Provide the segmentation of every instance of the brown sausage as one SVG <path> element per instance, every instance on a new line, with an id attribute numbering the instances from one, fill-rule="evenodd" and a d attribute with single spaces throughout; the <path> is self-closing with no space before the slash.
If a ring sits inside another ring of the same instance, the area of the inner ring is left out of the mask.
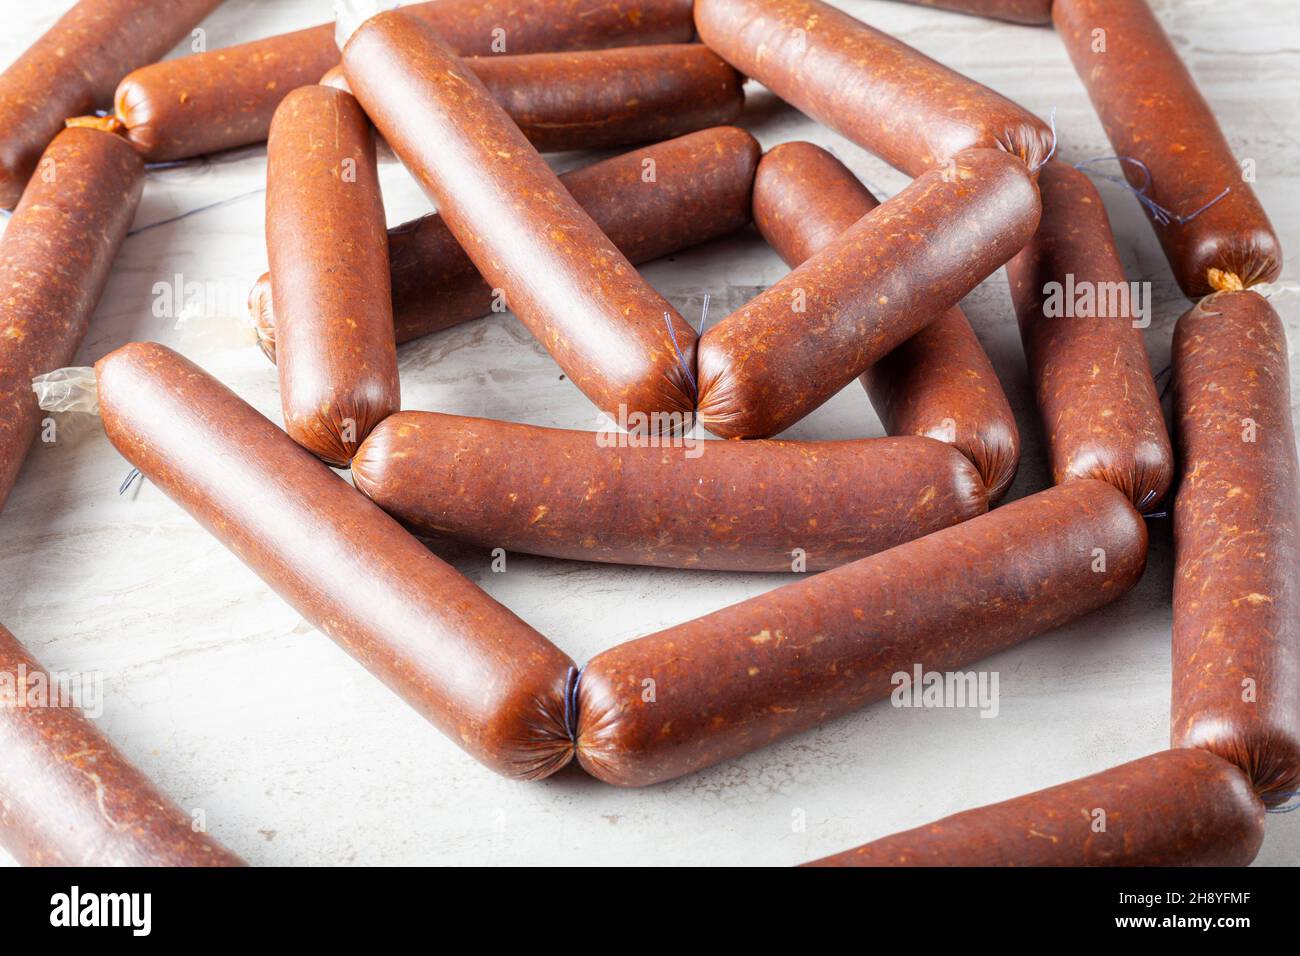
<path id="1" fill-rule="evenodd" d="M 1211 754 L 1196 750 L 1178 749 L 1155 754 L 1095 774 L 1006 801 L 959 813 L 922 827 L 895 834 L 806 865 L 840 867 L 952 866 L 963 867 L 1014 866 L 1246 866 L 1255 858 L 1264 837 L 1264 808 L 1239 770 Z"/>
<path id="2" fill-rule="evenodd" d="M 1166 495 L 1173 477 L 1173 455 L 1141 332 L 1134 322 L 1137 312 L 1100 195 L 1087 176 L 1067 164 L 1048 162 L 1038 177 L 1044 211 L 1036 235 L 1007 265 L 1007 273 L 1056 483 L 1084 476 L 1108 481 L 1129 495 L 1141 512 L 1151 511 Z"/>
<path id="3" fill-rule="evenodd" d="M 989 359 L 961 309 L 955 305 L 864 372 L 860 379 L 888 435 L 923 435 L 951 443 L 976 465 L 993 501 L 1001 499 L 1014 477 L 1019 463 L 1019 437 L 1012 412 Z M 792 268 L 800 266 L 879 204 L 876 199 L 836 157 L 811 143 L 793 142 L 776 146 L 760 160 L 753 192 L 754 220 L 763 236 Z"/>
<path id="4" fill-rule="evenodd" d="M 738 230 L 749 222 L 751 189 L 760 153 L 758 142 L 746 131 L 733 127 L 717 127 L 638 149 L 561 175 L 560 182 L 632 264 L 650 261 Z M 396 340 L 399 344 L 489 313 L 493 307 L 493 292 L 437 214 L 431 214 L 388 230 L 388 244 Z M 260 278 L 250 294 L 249 307 L 262 350 L 275 361 L 275 315 L 268 272 Z"/>
<path id="5" fill-rule="evenodd" d="M 294 440 L 330 464 L 345 468 L 359 445 L 377 423 L 400 407 L 400 390 L 392 316 L 385 216 L 377 174 L 374 137 L 369 122 L 352 94 L 322 86 L 301 87 L 283 100 L 273 121 L 268 144 L 266 219 L 267 246 L 280 312 L 278 373 L 285 429 Z"/>
<path id="6" fill-rule="evenodd" d="M 3 505 L 43 418 L 31 386 L 33 377 L 69 365 L 84 336 L 109 274 L 111 264 L 126 235 L 143 191 L 144 167 L 132 149 L 118 137 L 91 129 L 66 129 L 50 143 L 0 241 L 0 473 L 0 509 Z"/>
<path id="7" fill-rule="evenodd" d="M 726 438 L 769 437 L 793 425 L 963 297 L 1020 249 L 1033 233 L 1039 218 L 1038 189 L 1024 164 L 1000 151 L 981 149 L 960 153 L 950 165 L 921 175 L 897 195 L 861 219 L 805 263 L 707 332 L 699 343 L 699 418 L 711 432 Z"/>
<path id="8" fill-rule="evenodd" d="M 1047 631 L 1116 599 L 1138 581 L 1145 564 L 1147 536 L 1143 521 L 1125 497 L 1106 483 L 1082 480 L 1018 500 L 969 521 L 666 630 L 620 645 L 591 659 L 578 680 L 577 757 L 588 772 L 612 785 L 639 786 L 667 780 L 732 758 L 889 696 L 895 687 L 890 675 L 922 663 L 927 671 L 950 671 Z"/>
<path id="9" fill-rule="evenodd" d="M 566 710 L 573 663 L 549 641 L 432 554 L 377 507 L 224 386 L 173 351 L 153 343 L 133 343 L 111 353 L 96 364 L 100 408 L 108 438 L 129 461 L 259 575 L 273 590 L 472 756 L 504 776 L 525 779 L 545 777 L 570 761 L 573 751 Z"/>
<path id="10" fill-rule="evenodd" d="M 651 443 L 648 437 L 556 429 L 407 410 L 388 418 L 373 431 L 352 462 L 354 485 L 388 512 L 424 534 L 449 536 L 481 546 L 579 560 L 718 570 L 767 571 L 818 571 L 852 561 L 986 512 L 988 496 L 972 465 L 953 449 L 929 439 L 912 437 L 825 442 L 721 442 Z"/>
<path id="11" fill-rule="evenodd" d="M 1055 0 L 1053 20 L 1117 155 L 1141 161 L 1150 172 L 1149 197 L 1176 217 L 1192 216 L 1227 189 L 1228 194 L 1186 222 L 1175 220 L 1162 225 L 1147 211 L 1180 287 L 1189 298 L 1196 299 L 1217 289 L 1238 289 L 1276 278 L 1281 273 L 1282 255 L 1279 239 L 1242 171 L 1211 110 L 1145 0 Z M 1147 175 L 1134 163 L 1122 163 L 1126 177 L 1135 188 L 1143 188 Z"/>
<path id="12" fill-rule="evenodd" d="M 1173 342 L 1175 410 L 1183 478 L 1175 500 L 1172 745 L 1205 748 L 1242 767 L 1266 804 L 1282 803 L 1300 791 L 1300 477 L 1291 407 L 1286 335 L 1281 321 L 1266 300 L 1252 292 L 1224 292 L 1207 297 L 1178 321 Z"/>
<path id="13" fill-rule="evenodd" d="M 244 862 L 194 827 L 191 817 L 169 800 L 99 732 L 81 710 L 55 695 L 59 686 L 6 628 L 0 625 L 0 766 L 0 845 L 24 866 L 242 866 Z"/>
<path id="14" fill-rule="evenodd" d="M 553 356 L 570 380 L 604 411 L 619 421 L 635 413 L 666 415 L 679 422 L 694 410 L 693 365 L 695 332 L 662 296 L 652 289 L 584 211 L 484 87 L 427 25 L 399 11 L 387 11 L 365 21 L 347 41 L 342 58 L 348 82 L 373 122 L 437 206 L 447 226 L 487 281 L 504 292 L 513 311 Z"/>
<path id="15" fill-rule="evenodd" d="M 913 177 L 946 162 L 960 152 L 973 147 L 1004 149 L 1036 170 L 1053 148 L 1054 136 L 1045 124 L 1004 97 L 819 0 L 696 0 L 695 24 L 703 41 L 744 74 L 758 80 L 787 102 Z"/>
<path id="16" fill-rule="evenodd" d="M 45 148 L 64 127 L 64 120 L 110 104 L 117 82 L 131 70 L 165 55 L 193 26 L 220 4 L 220 0 L 174 0 L 162 5 L 146 0 L 80 0 L 0 75 L 0 207 L 11 208 L 17 203 Z"/>
<path id="17" fill-rule="evenodd" d="M 1030 25 L 1047 25 L 1052 22 L 1051 11 L 1053 0 L 906 0 L 906 2 L 974 15 Z"/>
<path id="18" fill-rule="evenodd" d="M 117 88 L 116 113 L 129 138 L 149 161 L 175 160 L 264 141 L 278 102 L 295 88 L 314 83 L 340 59 L 331 23 L 158 64 L 130 73 Z M 691 0 L 438 0 L 409 6 L 403 10 L 428 22 L 451 48 L 462 56 L 509 54 L 683 42 L 692 39 Z"/>

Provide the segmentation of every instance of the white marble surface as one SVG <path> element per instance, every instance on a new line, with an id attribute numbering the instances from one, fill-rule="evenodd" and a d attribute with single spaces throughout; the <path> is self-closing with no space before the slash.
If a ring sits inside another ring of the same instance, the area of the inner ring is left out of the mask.
<path id="1" fill-rule="evenodd" d="M 1149 571 L 1137 589 L 1111 608 L 979 665 L 1000 672 L 1001 715 L 988 721 L 970 710 L 902 711 L 883 703 L 725 765 L 647 790 L 619 791 L 569 771 L 542 784 L 509 783 L 476 764 L 319 634 L 151 484 L 118 497 L 127 467 L 92 418 L 64 416 L 56 443 L 34 447 L 0 522 L 0 617 L 50 669 L 103 672 L 107 694 L 101 727 L 185 808 L 202 808 L 214 836 L 256 864 L 501 863 L 792 864 L 945 815 L 1101 770 L 1167 746 L 1171 553 L 1167 526 L 1154 527 Z M 128 340 L 157 339 L 190 356 L 278 422 L 276 376 L 237 318 L 248 287 L 266 266 L 262 226 L 265 151 L 253 148 L 206 163 L 151 173 L 136 228 L 224 199 L 230 203 L 128 238 L 76 364 L 87 364 Z M 1157 0 L 1157 10 L 1241 156 L 1257 159 L 1259 193 L 1292 256 L 1300 246 L 1300 173 L 1296 171 L 1300 9 L 1292 0 Z M 507 574 L 491 574 L 480 556 L 449 552 L 458 567 L 580 661 L 618 642 L 697 616 L 786 582 L 779 576 L 635 569 L 512 556 Z M 495 316 L 410 344 L 400 351 L 404 406 L 574 428 L 594 427 L 594 411 L 512 316 Z M 1112 152 L 1055 34 L 877 0 L 846 0 L 839 5 L 1045 116 L 1055 107 L 1063 157 L 1075 161 Z M 759 239 L 751 234 L 714 243 L 646 267 L 648 280 L 691 316 L 705 291 L 713 293 L 716 319 L 786 271 Z M 1047 485 L 1044 453 L 1004 277 L 999 272 L 964 302 L 1017 411 L 1026 449 L 1013 497 Z M 1156 370 L 1167 365 L 1172 324 L 1186 306 L 1137 204 L 1115 186 L 1101 185 L 1130 278 L 1153 281 L 1157 308 L 1146 338 Z M 879 193 L 893 194 L 905 177 L 752 86 L 744 122 L 766 146 L 803 138 L 829 147 Z M 205 23 L 211 48 L 328 20 L 329 0 L 230 0 Z M 878 435 L 882 429 L 856 383 L 789 432 L 789 438 L 816 439 Z M 67 5 L 2 0 L 0 62 L 7 63 Z M 155 315 L 155 282 L 203 282 L 215 318 L 199 328 L 176 330 L 176 317 Z M 1300 864 L 1299 814 L 1270 816 L 1260 864 Z M 391 224 L 429 209 L 403 169 L 394 163 L 381 172 Z M 1300 311 L 1293 294 L 1275 301 L 1289 328 L 1295 371 Z"/>

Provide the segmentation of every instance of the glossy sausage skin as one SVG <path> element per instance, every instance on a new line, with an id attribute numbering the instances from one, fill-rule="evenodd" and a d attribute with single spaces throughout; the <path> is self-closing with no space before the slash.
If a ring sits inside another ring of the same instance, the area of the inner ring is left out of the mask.
<path id="1" fill-rule="evenodd" d="M 332 23 L 145 67 L 126 76 L 116 91 L 116 113 L 129 138 L 149 161 L 175 160 L 264 141 L 277 105 L 294 88 L 315 83 L 340 60 Z M 682 42 L 692 39 L 691 0 L 438 0 L 402 8 L 429 23 L 449 46 L 462 56 L 526 53 Z"/>
<path id="2" fill-rule="evenodd" d="M 929 671 L 953 670 L 1037 635 L 1115 600 L 1137 582 L 1145 565 L 1147 538 L 1144 522 L 1121 493 L 1101 482 L 1079 481 L 1012 502 L 969 521 L 604 652 L 585 665 L 578 682 L 578 757 L 586 771 L 611 784 L 634 787 L 668 780 L 738 756 L 891 695 L 891 675 L 920 663 Z M 1100 569 L 1096 549 L 1105 551 L 1104 571 Z"/>
<path id="3" fill-rule="evenodd" d="M 1300 476 L 1292 415 L 1286 337 L 1282 322 L 1265 299 L 1249 291 L 1212 294 L 1178 321 L 1173 342 L 1175 405 L 1182 478 L 1175 502 L 1172 745 L 1205 748 L 1242 767 L 1266 804 L 1283 803 L 1300 791 Z"/>
<path id="4" fill-rule="evenodd" d="M 324 86 L 304 86 L 282 101 L 273 121 L 268 144 L 266 219 L 267 248 L 280 306 L 278 371 L 285 429 L 293 439 L 331 465 L 345 467 L 372 427 L 400 407 L 400 389 L 393 329 L 384 210 L 378 182 L 374 138 L 370 124 L 352 94 Z"/>
<path id="5" fill-rule="evenodd" d="M 145 0 L 80 0 L 0 75 L 0 207 L 12 208 L 20 197 L 45 148 L 64 127 L 64 120 L 110 104 L 117 81 L 134 68 L 165 55 L 186 33 L 219 4 L 221 0 L 172 0 L 164 5 Z"/>
<path id="6" fill-rule="evenodd" d="M 1014 478 L 1019 460 L 1019 437 L 1013 415 L 990 361 L 960 308 L 955 305 L 863 373 L 860 380 L 889 435 L 921 435 L 950 443 L 973 461 L 989 491 L 990 501 L 1000 500 Z M 873 195 L 833 155 L 808 142 L 791 142 L 774 147 L 760 160 L 753 193 L 754 221 L 765 239 L 792 268 L 804 263 L 879 204 Z"/>
<path id="7" fill-rule="evenodd" d="M 1152 224 L 1180 286 L 1192 300 L 1219 289 L 1236 289 L 1275 279 L 1281 272 L 1282 252 L 1277 235 L 1241 169 L 1210 108 L 1145 0 L 1057 0 L 1052 8 L 1055 25 L 1086 88 L 1116 154 L 1142 161 L 1152 173 L 1148 196 L 1179 217 L 1193 214 L 1229 187 L 1227 195 L 1187 223 Z M 1146 175 L 1132 163 L 1121 164 L 1132 186 L 1142 188 Z M 1094 31 L 1104 31 L 1105 51 L 1095 50 Z"/>
<path id="8" fill-rule="evenodd" d="M 570 194 L 476 77 L 458 60 L 427 25 L 397 10 L 372 16 L 353 33 L 343 52 L 347 81 L 374 123 L 438 208 L 447 227 L 489 283 L 503 291 L 510 307 L 555 359 L 571 381 L 602 410 L 619 420 L 637 412 L 689 416 L 695 404 L 691 378 L 695 333 L 666 300 L 649 286 Z"/>
<path id="9" fill-rule="evenodd" d="M 42 414 L 32 387 L 32 377 L 69 365 L 85 333 L 140 200 L 144 178 L 143 165 L 129 146 L 117 136 L 90 129 L 67 129 L 50 142 L 0 242 L 0 418 L 0 504 L 2 508 L 30 446 L 39 431 Z"/>
<path id="10" fill-rule="evenodd" d="M 1101 197 L 1087 176 L 1070 165 L 1052 161 L 1038 175 L 1044 211 L 1037 234 L 1007 265 L 1009 282 L 1056 483 L 1086 476 L 1108 481 L 1129 495 L 1141 512 L 1151 511 L 1168 493 L 1174 470 L 1172 449 L 1135 310 Z"/>
<path id="11" fill-rule="evenodd" d="M 1239 770 L 1211 754 L 1192 749 L 1176 749 L 1151 755 L 1102 772 L 1016 798 L 964 812 L 813 862 L 809 866 L 854 867 L 944 866 L 954 867 L 1017 866 L 1246 866 L 1255 858 L 1264 837 L 1264 808 Z"/>
<path id="12" fill-rule="evenodd" d="M 7 629 L 0 624 L 0 754 L 0 845 L 23 866 L 241 866 L 244 862 L 203 833 L 196 831 L 191 817 L 167 798 L 105 738 L 80 709 L 52 695 L 58 685 Z"/>
<path id="13" fill-rule="evenodd" d="M 970 148 L 1000 148 L 1020 158 L 1035 170 L 1052 149 L 1053 137 L 1047 125 L 1004 97 L 819 0 L 696 0 L 695 24 L 703 41 L 744 74 L 758 80 L 783 99 L 914 178 Z"/>
<path id="14" fill-rule="evenodd" d="M 573 662 L 550 642 L 431 553 L 387 515 L 227 388 L 175 352 L 153 343 L 136 343 L 120 348 L 96 363 L 100 408 L 108 438 L 129 461 L 259 575 L 280 596 L 473 757 L 504 776 L 523 779 L 546 777 L 572 759 L 565 705 Z"/>
<path id="15" fill-rule="evenodd" d="M 749 223 L 751 189 L 760 153 L 758 142 L 747 132 L 734 127 L 717 127 L 638 149 L 561 175 L 560 182 L 633 265 L 653 260 L 735 231 Z M 395 335 L 399 344 L 489 313 L 493 307 L 494 294 L 436 212 L 388 230 L 388 242 Z M 276 318 L 268 273 L 260 278 L 250 294 L 249 307 L 262 350 L 275 361 Z"/>
<path id="16" fill-rule="evenodd" d="M 984 149 L 962 152 L 947 166 L 919 176 L 904 190 L 861 219 L 784 278 L 705 333 L 699 344 L 699 418 L 712 433 L 729 438 L 771 437 L 797 422 L 959 300 L 1019 250 L 1033 233 L 1039 219 L 1039 192 L 1025 165 L 1002 151 Z"/>
<path id="17" fill-rule="evenodd" d="M 384 420 L 361 447 L 352 465 L 354 484 L 387 512 L 424 534 L 449 536 L 475 545 L 577 560 L 717 570 L 764 571 L 818 571 L 852 561 L 986 512 L 988 495 L 971 464 L 952 448 L 928 439 L 913 437 L 824 442 L 720 442 L 700 439 L 670 447 L 630 443 L 624 435 L 547 428 L 408 410 Z"/>

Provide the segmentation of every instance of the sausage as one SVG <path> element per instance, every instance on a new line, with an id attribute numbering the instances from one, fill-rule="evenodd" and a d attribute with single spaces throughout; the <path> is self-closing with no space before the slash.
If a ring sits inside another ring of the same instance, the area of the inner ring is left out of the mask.
<path id="1" fill-rule="evenodd" d="M 740 755 L 891 695 L 891 675 L 921 662 L 928 671 L 949 671 L 1035 636 L 1115 600 L 1135 584 L 1145 565 L 1147 534 L 1143 521 L 1123 495 L 1101 481 L 1078 481 L 1012 502 L 974 519 L 599 654 L 585 666 L 578 681 L 577 757 L 585 769 L 599 779 L 621 786 L 641 786 L 671 779 Z"/>
<path id="2" fill-rule="evenodd" d="M 175 0 L 161 5 L 147 0 L 80 0 L 0 75 L 0 207 L 11 209 L 18 201 L 45 148 L 64 127 L 64 120 L 111 103 L 117 81 L 134 68 L 153 61 L 167 53 L 192 27 L 219 5 L 220 0 Z"/>
<path id="3" fill-rule="evenodd" d="M 1211 754 L 1192 749 L 1176 749 L 1151 755 L 1095 774 L 1006 801 L 955 814 L 925 826 L 895 834 L 805 865 L 822 867 L 911 866 L 989 867 L 994 866 L 1246 866 L 1255 858 L 1264 837 L 1264 808 L 1239 770 Z"/>
<path id="4" fill-rule="evenodd" d="M 734 232 L 750 221 L 750 194 L 761 149 L 749 132 L 733 127 L 717 127 L 638 149 L 564 174 L 559 181 L 631 263 L 638 264 L 666 256 L 687 247 Z M 437 214 L 431 214 L 388 230 L 388 246 L 396 340 L 399 344 L 489 313 L 493 307 L 494 293 Z M 275 361 L 275 316 L 269 273 L 261 276 L 250 294 L 249 308 L 263 351 Z"/>
<path id="5" fill-rule="evenodd" d="M 292 89 L 314 83 L 340 60 L 333 22 L 302 30 L 161 63 L 135 71 L 123 79 L 116 92 L 116 117 L 133 143 L 150 162 L 182 159 L 266 140 L 276 106 Z M 430 24 L 450 47 L 463 56 L 522 53 L 684 42 L 692 39 L 691 0 L 438 0 L 402 8 Z"/>
<path id="6" fill-rule="evenodd" d="M 1109 221 L 1099 193 L 1086 175 L 1066 164 L 1054 161 L 1047 164 L 1038 176 L 1044 211 L 1035 237 L 1007 265 L 1007 274 L 1056 483 L 1086 476 L 1108 481 L 1130 496 L 1140 511 L 1151 511 L 1168 493 L 1174 470 L 1172 450 L 1141 332 L 1134 322 L 1139 313 L 1113 239 Z"/>
<path id="7" fill-rule="evenodd" d="M 5 627 L 0 624 L 0 753 L 0 845 L 24 866 L 242 866 L 244 861 L 195 828 L 190 816 L 168 799 L 102 735 L 79 709 L 63 698 L 68 688 L 53 679 Z"/>
<path id="8" fill-rule="evenodd" d="M 991 363 L 960 307 L 953 306 L 863 373 L 860 380 L 889 435 L 923 435 L 950 443 L 974 462 L 993 502 L 1002 498 L 1014 477 L 1019 463 L 1019 437 L 1013 415 Z M 772 148 L 759 163 L 753 194 L 754 221 L 767 241 L 792 268 L 800 266 L 879 204 L 873 195 L 833 155 L 810 143 L 791 142 Z"/>
<path id="9" fill-rule="evenodd" d="M 136 468 L 197 520 L 297 610 L 469 754 L 504 776 L 523 779 L 543 778 L 566 764 L 573 754 L 565 704 L 574 664 L 553 644 L 428 551 L 381 510 L 215 379 L 167 348 L 154 343 L 132 343 L 111 353 L 96 364 L 100 408 L 108 438 Z"/>
<path id="10" fill-rule="evenodd" d="M 32 387 L 33 377 L 70 364 L 106 284 L 112 262 L 125 237 L 142 194 L 144 167 L 129 145 L 116 136 L 90 129 L 66 129 L 53 138 L 0 240 L 0 290 L 4 290 L 0 320 L 0 498 L 2 509 L 30 446 L 39 431 L 42 414 Z"/>
<path id="11" fill-rule="evenodd" d="M 700 569 L 754 571 L 814 571 L 834 567 L 986 512 L 988 496 L 973 466 L 953 449 L 926 438 L 910 437 L 824 442 L 728 443 L 699 440 L 669 445 L 607 434 L 549 428 L 407 410 L 384 420 L 362 445 L 352 465 L 354 485 L 388 512 L 423 534 L 445 535 L 480 546 L 578 560 Z"/>
<path id="12" fill-rule="evenodd" d="M 1054 22 L 1117 155 L 1140 161 L 1150 173 L 1149 197 L 1174 216 L 1195 218 L 1161 224 L 1144 205 L 1179 285 L 1192 300 L 1216 290 L 1239 289 L 1275 279 L 1282 270 L 1282 253 L 1278 237 L 1241 169 L 1210 108 L 1145 0 L 1057 0 L 1053 7 Z M 1141 191 L 1148 176 L 1135 163 L 1123 163 L 1126 178 Z M 1226 196 L 1204 209 L 1226 189 Z"/>
<path id="13" fill-rule="evenodd" d="M 1300 488 L 1284 325 L 1266 300 L 1252 292 L 1223 292 L 1207 297 L 1177 322 L 1173 344 L 1175 410 L 1182 476 L 1174 507 L 1175 578 L 1174 583 L 1172 745 L 1205 748 L 1243 768 L 1266 805 L 1280 804 L 1300 790 Z"/>
<path id="14" fill-rule="evenodd" d="M 660 140 L 736 120 L 744 102 L 743 82 L 735 70 L 702 44 L 676 44 L 604 50 L 467 58 L 464 64 L 476 75 L 539 152 L 605 148 Z M 322 76 L 321 84 L 346 89 L 346 78 L 338 66 Z"/>
<path id="15" fill-rule="evenodd" d="M 652 289 L 584 211 L 475 76 L 448 49 L 427 24 L 394 10 L 366 19 L 346 43 L 342 57 L 347 81 L 373 122 L 440 211 L 444 222 L 487 281 L 504 292 L 511 309 L 553 356 L 571 381 L 599 408 L 619 421 L 640 412 L 678 426 L 694 410 L 693 365 L 695 332 L 662 296 Z"/>
<path id="16" fill-rule="evenodd" d="M 294 440 L 329 464 L 345 468 L 362 440 L 379 421 L 400 408 L 400 388 L 393 325 L 384 209 L 378 180 L 374 138 L 369 122 L 352 94 L 324 86 L 306 86 L 283 99 L 273 121 L 268 144 L 266 220 L 267 247 L 281 310 L 278 374 L 285 429 Z"/>
<path id="17" fill-rule="evenodd" d="M 1034 232 L 1039 216 L 1038 190 L 1027 168 L 1013 157 L 996 150 L 978 149 L 960 153 L 950 166 L 923 174 L 895 196 L 861 219 L 796 269 L 707 332 L 698 344 L 699 418 L 710 431 L 722 437 L 753 438 L 773 436 L 800 420 L 958 301 L 1020 249 Z"/>
<path id="18" fill-rule="evenodd" d="M 1053 0 L 905 0 L 910 3 L 938 8 L 946 10 L 1030 25 L 1049 25 L 1052 21 L 1051 10 Z"/>
<path id="19" fill-rule="evenodd" d="M 1020 106 L 820 0 L 696 0 L 695 21 L 701 40 L 744 74 L 758 80 L 784 100 L 914 178 L 971 147 L 1004 149 L 1035 170 L 1051 152 L 1055 141 L 1051 129 Z"/>

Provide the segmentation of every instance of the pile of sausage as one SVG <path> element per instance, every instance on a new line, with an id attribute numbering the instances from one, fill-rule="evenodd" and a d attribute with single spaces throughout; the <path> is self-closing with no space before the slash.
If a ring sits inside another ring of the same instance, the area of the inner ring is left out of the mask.
<path id="1" fill-rule="evenodd" d="M 0 503 L 12 485 L 41 417 L 30 379 L 71 362 L 139 201 L 147 165 L 267 140 L 267 273 L 249 297 L 262 346 L 278 367 L 283 430 L 194 364 L 159 344 L 127 343 L 94 366 L 100 415 L 115 448 L 305 616 L 478 761 L 509 778 L 540 780 L 572 762 L 614 786 L 646 786 L 706 768 L 889 696 L 895 671 L 957 669 L 1117 600 L 1144 573 L 1149 512 L 1172 505 L 1176 543 L 1171 750 L 1004 803 L 973 810 L 818 861 L 838 865 L 1247 864 L 1259 850 L 1264 809 L 1300 791 L 1300 491 L 1283 327 L 1256 285 L 1279 276 L 1280 244 L 1203 99 L 1144 0 L 933 0 L 940 7 L 1056 28 L 1151 219 L 1178 283 L 1196 305 L 1178 321 L 1173 347 L 1175 458 L 1134 310 L 1099 294 L 1096 315 L 1061 317 L 1046 301 L 1054 284 L 1109 291 L 1127 283 L 1100 197 L 1049 125 L 1003 97 L 819 0 L 441 0 L 342 21 L 332 24 L 149 65 L 218 3 L 82 0 L 0 77 L 0 201 L 16 208 L 0 245 Z M 27 864 L 236 864 L 71 709 L 0 707 L 0 843 Z M 816 572 L 769 593 L 603 652 L 583 666 L 431 553 L 411 532 L 560 558 L 682 568 Z M 726 442 L 603 443 L 593 434 L 401 409 L 396 345 L 508 307 L 600 411 L 677 438 L 696 422 Z M 636 265 L 754 224 L 792 271 L 702 335 L 638 274 Z M 958 302 L 1005 264 L 1056 486 L 994 509 L 1015 476 L 1021 444 L 1005 394 Z M 882 203 L 824 149 L 795 141 L 766 151 L 737 126 L 746 76 L 914 179 Z M 858 377 L 889 436 L 817 443 L 774 439 Z M 381 139 L 426 191 L 439 213 L 387 229 L 375 161 Z M 637 145 L 629 152 L 556 177 L 541 151 Z M 0 667 L 30 680 L 40 666 L 0 627 Z"/>

